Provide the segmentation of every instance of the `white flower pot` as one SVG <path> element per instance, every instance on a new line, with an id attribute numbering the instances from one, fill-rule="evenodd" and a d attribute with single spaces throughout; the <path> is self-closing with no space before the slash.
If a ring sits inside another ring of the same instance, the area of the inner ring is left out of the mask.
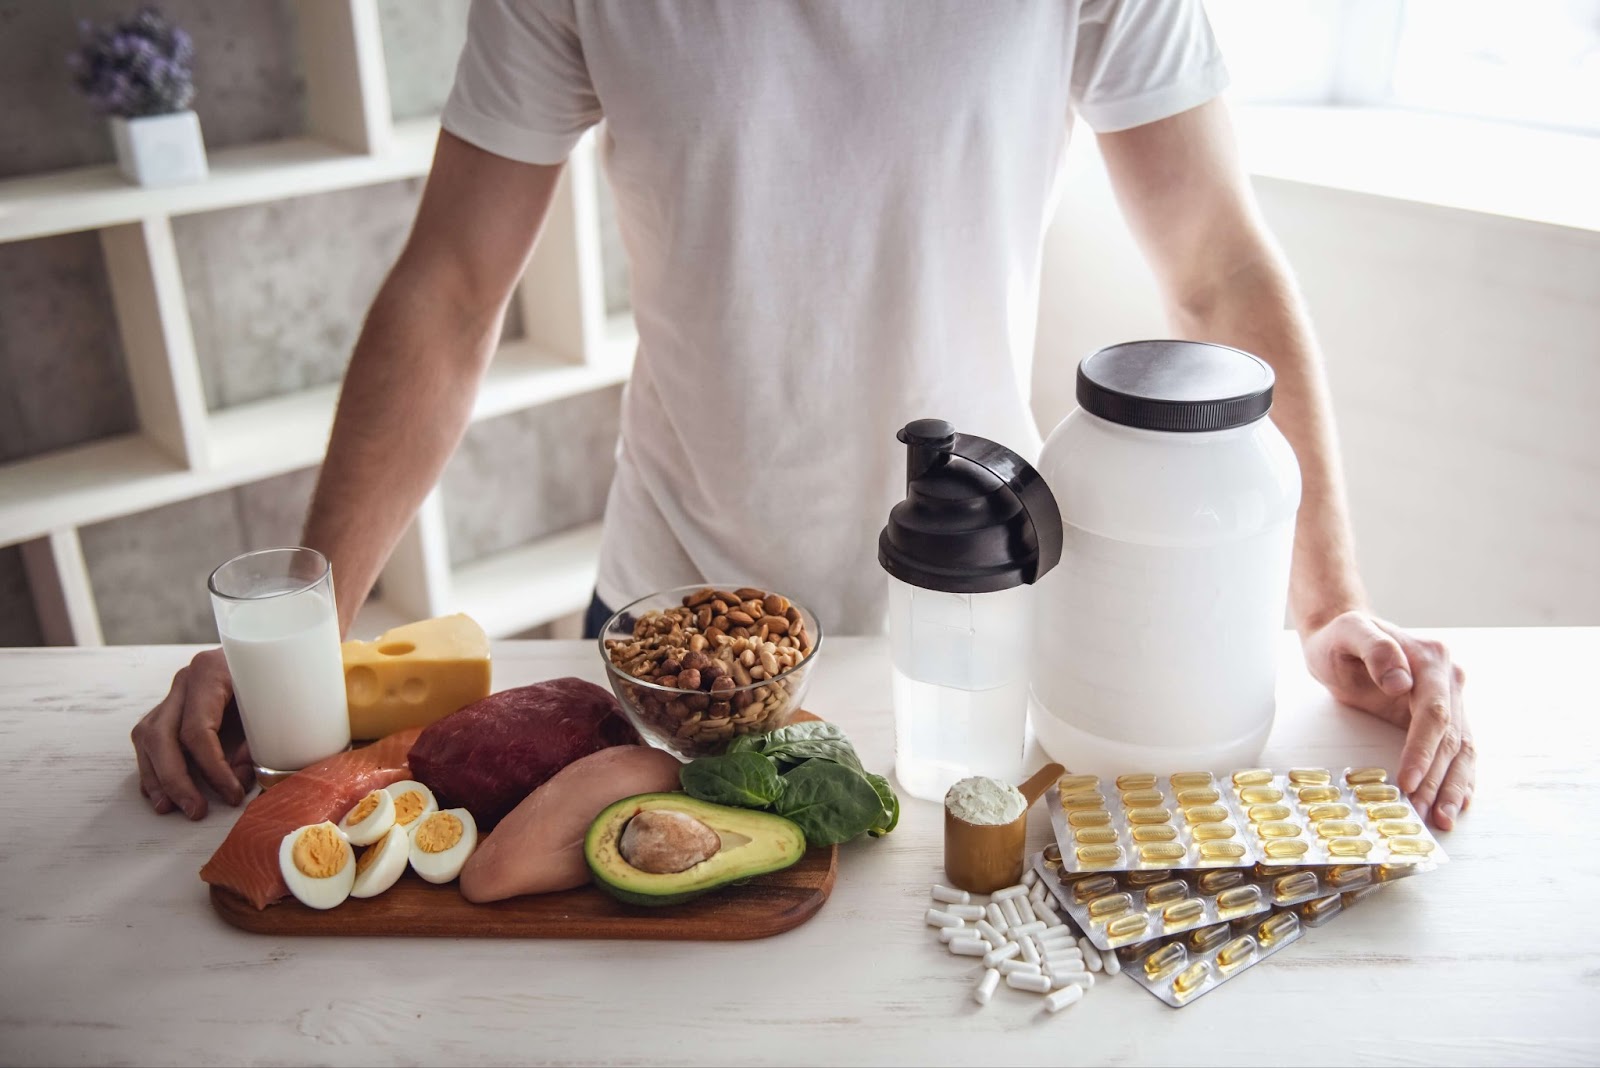
<path id="1" fill-rule="evenodd" d="M 119 168 L 129 181 L 143 186 L 165 186 L 204 180 L 208 175 L 205 148 L 197 115 L 191 109 L 170 114 L 129 119 L 114 118 L 110 120 Z"/>

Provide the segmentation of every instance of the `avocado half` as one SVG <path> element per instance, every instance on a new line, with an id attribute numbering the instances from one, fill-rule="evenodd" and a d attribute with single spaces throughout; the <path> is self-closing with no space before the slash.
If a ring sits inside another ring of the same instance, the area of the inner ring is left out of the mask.
<path id="1" fill-rule="evenodd" d="M 585 837 L 584 857 L 598 885 L 617 899 L 635 905 L 658 906 L 682 903 L 730 883 L 787 868 L 800 860 L 806 849 L 805 835 L 794 822 L 769 813 L 702 802 L 680 792 L 642 794 L 617 801 L 598 814 Z M 638 813 L 653 809 L 670 809 L 700 820 L 717 833 L 722 843 L 717 853 L 681 872 L 658 874 L 639 870 L 625 860 L 617 847 L 628 822 Z"/>

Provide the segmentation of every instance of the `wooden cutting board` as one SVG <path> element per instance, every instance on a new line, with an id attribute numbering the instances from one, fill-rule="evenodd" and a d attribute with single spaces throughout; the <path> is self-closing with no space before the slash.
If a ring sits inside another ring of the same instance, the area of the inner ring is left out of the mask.
<path id="1" fill-rule="evenodd" d="M 681 905 L 653 908 L 624 905 L 594 886 L 479 905 L 466 902 L 454 883 L 440 886 L 427 883 L 408 871 L 388 892 L 371 899 L 350 899 L 332 910 L 312 910 L 291 898 L 260 911 L 234 892 L 213 886 L 209 892 L 213 908 L 226 923 L 249 932 L 278 936 L 302 935 L 694 940 L 725 941 L 765 938 L 799 927 L 822 907 L 835 884 L 838 848 L 811 848 L 796 866 L 728 887 Z"/>

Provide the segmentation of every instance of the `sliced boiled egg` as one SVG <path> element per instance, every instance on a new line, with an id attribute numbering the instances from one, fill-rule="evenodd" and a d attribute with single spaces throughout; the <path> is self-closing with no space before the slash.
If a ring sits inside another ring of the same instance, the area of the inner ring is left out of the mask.
<path id="1" fill-rule="evenodd" d="M 364 851 L 356 861 L 354 881 L 350 896 L 357 898 L 368 898 L 376 896 L 391 888 L 404 872 L 409 858 L 410 846 L 408 835 L 402 828 L 392 827 L 377 842 Z"/>
<path id="2" fill-rule="evenodd" d="M 438 811 L 438 804 L 431 790 L 422 783 L 412 780 L 405 780 L 389 785 L 386 789 L 395 802 L 395 823 L 410 832 L 415 829 L 416 821 L 425 816 Z"/>
<path id="3" fill-rule="evenodd" d="M 366 846 L 378 841 L 394 826 L 396 818 L 396 804 L 394 796 L 384 789 L 369 792 L 345 816 L 337 826 L 351 844 L 357 846 Z"/>
<path id="4" fill-rule="evenodd" d="M 356 875 L 356 863 L 352 847 L 332 822 L 324 822 L 302 827 L 282 838 L 279 857 L 280 869 L 293 896 L 306 906 L 317 909 L 330 909 L 342 903 L 350 894 Z"/>
<path id="5" fill-rule="evenodd" d="M 477 844 L 477 829 L 471 813 L 462 807 L 432 813 L 419 820 L 410 835 L 410 864 L 419 876 L 430 883 L 446 883 L 456 878 Z"/>

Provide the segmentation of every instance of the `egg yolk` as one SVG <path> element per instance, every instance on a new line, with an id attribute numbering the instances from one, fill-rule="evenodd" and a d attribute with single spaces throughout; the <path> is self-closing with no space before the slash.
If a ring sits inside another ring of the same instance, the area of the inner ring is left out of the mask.
<path id="1" fill-rule="evenodd" d="M 356 870 L 358 875 L 365 872 L 375 862 L 386 846 L 389 836 L 396 832 L 391 830 L 357 857 Z"/>
<path id="2" fill-rule="evenodd" d="M 401 825 L 409 825 L 421 814 L 426 803 L 422 795 L 413 789 L 401 795 L 395 799 L 396 813 L 396 822 Z"/>
<path id="3" fill-rule="evenodd" d="M 362 822 L 370 816 L 378 809 L 380 802 L 377 790 L 365 796 L 347 816 L 346 821 L 351 824 L 356 824 Z"/>
<path id="4" fill-rule="evenodd" d="M 292 861 L 300 872 L 312 878 L 328 878 L 337 874 L 344 867 L 346 844 L 331 824 L 320 824 L 309 828 L 298 837 L 292 850 Z"/>
<path id="5" fill-rule="evenodd" d="M 463 835 L 463 825 L 459 818 L 449 813 L 436 813 L 428 818 L 416 831 L 414 841 L 421 850 L 427 853 L 438 853 L 446 851 L 460 841 Z"/>

